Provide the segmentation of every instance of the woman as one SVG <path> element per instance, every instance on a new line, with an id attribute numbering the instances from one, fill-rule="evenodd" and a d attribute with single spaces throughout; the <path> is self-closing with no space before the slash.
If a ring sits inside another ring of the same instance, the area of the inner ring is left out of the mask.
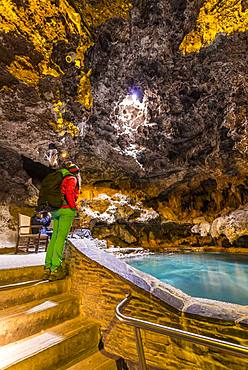
<path id="1" fill-rule="evenodd" d="M 63 178 L 60 189 L 63 196 L 63 202 L 61 207 L 53 212 L 52 211 L 53 227 L 53 234 L 48 246 L 45 260 L 44 279 L 48 279 L 52 281 L 61 279 L 65 277 L 66 273 L 62 268 L 62 260 L 65 241 L 70 231 L 71 226 L 77 210 L 76 202 L 78 197 L 80 186 L 80 170 L 78 166 L 71 162 L 67 162 L 60 171 L 62 172 Z"/>

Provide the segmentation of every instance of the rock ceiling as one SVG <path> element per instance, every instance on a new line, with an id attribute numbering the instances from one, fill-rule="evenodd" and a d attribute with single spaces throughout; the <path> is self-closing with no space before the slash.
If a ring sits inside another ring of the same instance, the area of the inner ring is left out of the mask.
<path id="1" fill-rule="evenodd" d="M 9 169 L 14 161 L 21 161 L 20 156 L 48 166 L 49 145 L 54 144 L 61 154 L 64 150 L 81 165 L 85 183 L 109 182 L 113 186 L 146 189 L 147 197 L 155 202 L 169 202 L 165 212 L 176 204 L 177 197 L 185 197 L 196 208 L 198 194 L 209 194 L 214 191 L 215 215 L 227 205 L 233 210 L 247 201 L 247 169 L 248 147 L 247 101 L 248 89 L 248 0 L 170 0 L 116 1 L 70 0 L 2 0 L 0 7 L 1 38 L 0 55 L 1 163 L 1 169 L 6 195 L 11 183 L 16 184 L 20 178 L 26 184 L 26 173 L 21 169 L 15 174 Z M 236 194 L 233 208 L 228 200 L 221 205 L 224 194 Z M 179 213 L 183 213 L 182 200 Z"/>

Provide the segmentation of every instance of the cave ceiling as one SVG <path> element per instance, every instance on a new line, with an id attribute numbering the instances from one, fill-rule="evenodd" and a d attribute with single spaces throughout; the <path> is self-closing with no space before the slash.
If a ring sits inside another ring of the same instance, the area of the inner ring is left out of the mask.
<path id="1" fill-rule="evenodd" d="M 54 144 L 60 152 L 65 151 L 80 164 L 86 181 L 125 181 L 137 187 L 147 185 L 153 195 L 165 196 L 172 189 L 194 182 L 215 179 L 216 183 L 230 179 L 244 179 L 247 175 L 248 143 L 247 105 L 248 85 L 248 0 L 187 0 L 99 1 L 67 0 L 2 0 L 0 7 L 1 38 L 0 55 L 1 164 L 7 160 L 9 151 L 46 165 L 49 144 Z"/>

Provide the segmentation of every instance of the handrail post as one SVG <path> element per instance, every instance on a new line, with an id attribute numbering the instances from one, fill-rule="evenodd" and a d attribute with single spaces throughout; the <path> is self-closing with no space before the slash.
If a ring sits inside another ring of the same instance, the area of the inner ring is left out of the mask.
<path id="1" fill-rule="evenodd" d="M 124 315 L 121 311 L 129 302 L 132 297 L 130 293 L 126 298 L 121 301 L 116 307 L 116 316 L 120 321 L 129 325 L 134 326 L 135 338 L 139 361 L 139 365 L 141 370 L 147 370 L 143 346 L 140 329 L 149 331 L 161 334 L 166 335 L 173 338 L 180 338 L 193 343 L 207 346 L 207 347 L 228 352 L 230 353 L 248 358 L 248 346 L 239 345 L 234 343 L 229 342 L 206 336 L 162 325 L 143 320 L 129 316 Z"/>
<path id="2" fill-rule="evenodd" d="M 138 327 L 134 327 L 135 336 L 137 349 L 139 360 L 139 364 L 140 370 L 147 370 L 145 357 L 144 352 L 144 351 L 141 334 L 140 330 Z"/>

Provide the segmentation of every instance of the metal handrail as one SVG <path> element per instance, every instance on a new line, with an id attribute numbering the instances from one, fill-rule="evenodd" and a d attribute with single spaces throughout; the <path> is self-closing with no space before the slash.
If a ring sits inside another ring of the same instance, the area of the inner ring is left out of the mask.
<path id="1" fill-rule="evenodd" d="M 140 329 L 148 330 L 154 332 L 172 337 L 178 338 L 215 349 L 223 350 L 232 354 L 248 358 L 248 347 L 232 343 L 209 337 L 193 333 L 170 327 L 142 320 L 128 316 L 124 315 L 121 311 L 129 302 L 132 297 L 130 293 L 125 299 L 124 299 L 117 305 L 115 310 L 117 319 L 129 325 L 134 326 L 136 343 L 137 350 L 140 364 L 142 370 L 147 370 L 143 346 Z"/>

